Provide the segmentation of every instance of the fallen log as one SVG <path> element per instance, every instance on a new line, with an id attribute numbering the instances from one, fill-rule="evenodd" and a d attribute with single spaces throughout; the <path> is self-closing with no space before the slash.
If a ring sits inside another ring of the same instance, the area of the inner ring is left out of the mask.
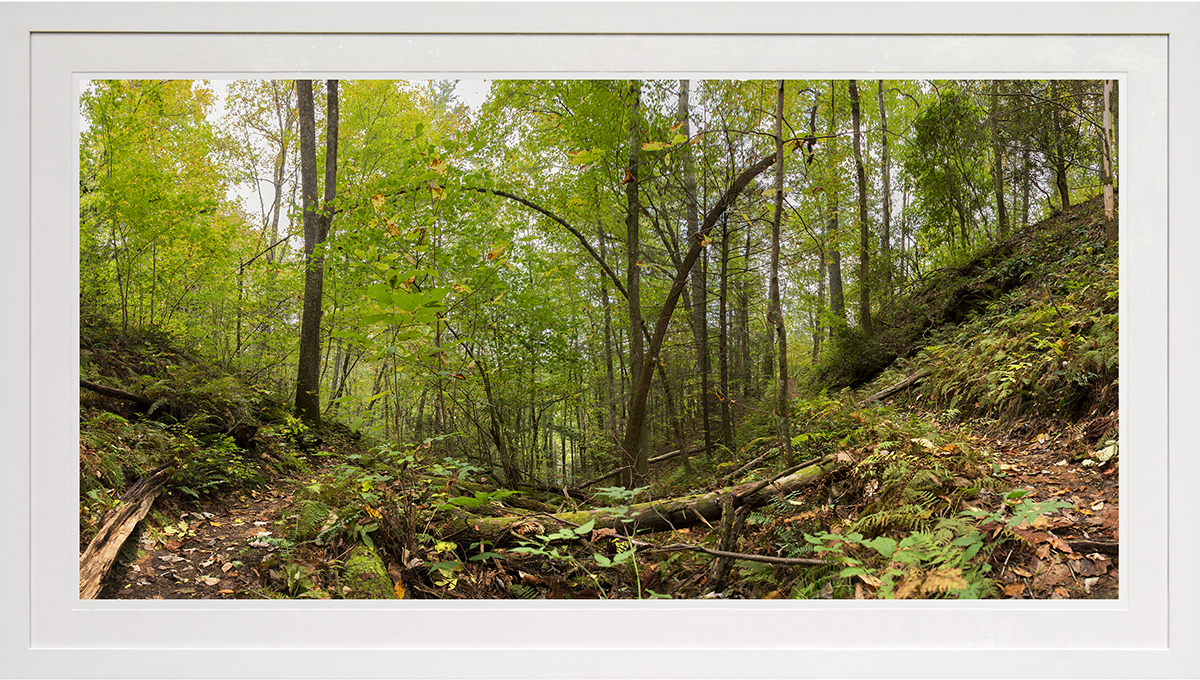
<path id="1" fill-rule="evenodd" d="M 613 508 L 607 508 L 550 514 L 528 514 L 517 517 L 481 517 L 456 507 L 446 508 L 447 520 L 438 530 L 439 537 L 459 542 L 488 541 L 495 545 L 505 545 L 522 536 L 541 534 L 562 526 L 578 526 L 594 521 L 593 529 L 611 529 L 622 534 L 652 533 L 689 527 L 700 523 L 709 524 L 720 520 L 722 512 L 722 497 L 730 496 L 735 509 L 743 506 L 758 507 L 766 504 L 771 497 L 790 493 L 815 482 L 852 460 L 847 453 L 834 453 L 817 460 L 776 481 L 751 482 L 711 492 L 629 505 L 622 514 Z"/>
<path id="2" fill-rule="evenodd" d="M 144 478 L 133 485 L 123 496 L 119 505 L 109 511 L 103 519 L 101 528 L 80 557 L 80 599 L 92 599 L 99 592 L 101 585 L 122 545 L 149 510 L 171 472 L 172 462 L 157 468 Z"/>
<path id="3" fill-rule="evenodd" d="M 152 400 L 144 396 L 132 393 L 119 389 L 107 387 L 80 379 L 80 386 L 91 391 L 105 396 L 135 403 L 144 408 L 150 408 L 154 403 Z"/>
<path id="4" fill-rule="evenodd" d="M 928 370 L 921 370 L 916 373 L 864 399 L 859 405 L 864 405 L 887 398 L 913 386 L 932 373 Z"/>
<path id="5" fill-rule="evenodd" d="M 682 454 L 690 455 L 708 450 L 709 447 L 702 447 L 685 451 L 681 449 L 668 452 L 649 459 L 648 464 L 655 464 L 675 457 Z M 577 485 L 575 488 L 579 489 L 583 489 L 591 485 L 619 475 L 624 468 L 618 468 L 605 474 Z"/>

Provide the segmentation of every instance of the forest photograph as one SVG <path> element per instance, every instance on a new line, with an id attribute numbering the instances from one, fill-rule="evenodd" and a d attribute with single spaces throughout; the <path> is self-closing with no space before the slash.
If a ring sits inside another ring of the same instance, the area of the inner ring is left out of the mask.
<path id="1" fill-rule="evenodd" d="M 1119 81 L 1011 78 L 872 80 L 88 80 L 79 93 L 79 598 L 119 600 L 472 599 L 634 600 L 1117 599 L 1119 592 Z"/>

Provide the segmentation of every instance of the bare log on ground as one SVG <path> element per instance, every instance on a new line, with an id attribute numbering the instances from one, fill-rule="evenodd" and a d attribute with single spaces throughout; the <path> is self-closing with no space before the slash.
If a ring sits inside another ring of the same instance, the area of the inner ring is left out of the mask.
<path id="1" fill-rule="evenodd" d="M 896 394 L 913 386 L 929 375 L 930 371 L 926 370 L 922 370 L 885 389 L 864 399 L 859 405 L 864 405 L 887 398 Z"/>
<path id="2" fill-rule="evenodd" d="M 172 463 L 157 468 L 130 488 L 121 499 L 120 505 L 106 513 L 100 530 L 80 557 L 80 599 L 93 599 L 99 591 L 101 585 L 122 545 L 149 510 L 171 472 Z"/>
<path id="3" fill-rule="evenodd" d="M 681 449 L 668 452 L 649 459 L 648 464 L 655 464 L 673 458 L 682 454 L 690 455 L 708 450 L 707 446 L 685 451 Z M 615 476 L 619 475 L 624 468 L 619 468 L 580 484 L 575 488 L 582 489 Z"/>
<path id="4" fill-rule="evenodd" d="M 93 392 L 109 397 L 132 402 L 137 404 L 145 408 L 150 408 L 154 402 L 149 398 L 122 390 L 103 386 L 84 380 L 80 380 L 80 386 Z"/>
<path id="5" fill-rule="evenodd" d="M 709 525 L 720 520 L 722 513 L 722 496 L 731 496 L 734 508 L 745 506 L 756 507 L 764 505 L 771 497 L 790 493 L 819 480 L 852 460 L 847 453 L 834 453 L 817 460 L 778 480 L 747 483 L 712 492 L 630 505 L 623 515 L 609 508 L 551 514 L 526 515 L 518 517 L 479 517 L 459 508 L 447 508 L 448 518 L 438 531 L 442 538 L 462 542 L 485 540 L 500 545 L 511 543 L 515 537 L 544 533 L 562 526 L 579 526 L 592 520 L 594 529 L 611 528 L 623 534 L 650 533 L 684 528 L 703 523 Z"/>

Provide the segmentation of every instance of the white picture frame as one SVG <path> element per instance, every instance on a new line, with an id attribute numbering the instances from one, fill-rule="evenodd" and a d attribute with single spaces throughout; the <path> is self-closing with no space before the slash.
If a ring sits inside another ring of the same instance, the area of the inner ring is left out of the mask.
<path id="1" fill-rule="evenodd" d="M 0 514 L 4 529 L 0 579 L 0 677 L 792 677 L 1200 677 L 1200 538 L 1191 503 L 1200 484 L 1200 446 L 1189 430 L 1200 411 L 1194 387 L 1198 380 L 1200 214 L 1189 205 L 1200 174 L 1200 3 L 607 3 L 12 3 L 0 5 L 0 244 Z M 868 602 L 316 602 L 80 601 L 77 596 L 77 513 L 78 165 L 78 82 L 89 77 L 206 77 L 258 74 L 281 78 L 444 76 L 595 77 L 963 77 L 1001 73 L 1111 77 L 1121 80 L 1122 515 L 1120 599 L 1106 601 Z"/>

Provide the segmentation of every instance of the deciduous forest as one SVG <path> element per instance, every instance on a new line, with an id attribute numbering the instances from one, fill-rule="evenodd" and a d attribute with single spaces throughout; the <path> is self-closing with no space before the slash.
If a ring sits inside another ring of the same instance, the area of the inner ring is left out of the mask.
<path id="1" fill-rule="evenodd" d="M 81 598 L 570 599 L 1115 598 L 1118 592 L 1118 93 L 1113 80 L 841 80 L 185 81 L 91 80 L 80 94 L 80 586 Z"/>

